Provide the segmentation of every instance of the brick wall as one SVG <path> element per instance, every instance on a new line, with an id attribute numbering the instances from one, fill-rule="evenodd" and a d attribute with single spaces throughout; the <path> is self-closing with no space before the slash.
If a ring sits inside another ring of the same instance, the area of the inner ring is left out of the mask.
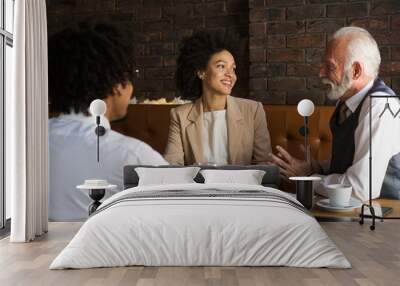
<path id="1" fill-rule="evenodd" d="M 350 25 L 364 27 L 372 33 L 380 46 L 382 59 L 381 74 L 387 84 L 391 85 L 396 91 L 400 93 L 400 0 L 394 0 L 359 0 L 249 0 L 250 15 L 249 30 L 249 57 L 250 62 L 249 87 L 250 98 L 261 100 L 266 103 L 279 104 L 295 104 L 303 98 L 308 98 L 320 105 L 333 103 L 327 101 L 323 88 L 318 79 L 318 73 L 320 60 L 330 34 L 343 26 Z"/>
<path id="2" fill-rule="evenodd" d="M 53 32 L 72 22 L 106 19 L 130 27 L 134 33 L 135 48 L 134 53 L 142 78 L 137 82 L 135 93 L 140 99 L 166 97 L 170 99 L 177 95 L 174 79 L 175 63 L 178 50 L 178 44 L 183 37 L 189 35 L 196 29 L 204 29 L 234 32 L 240 36 L 240 53 L 237 59 L 239 66 L 239 81 L 234 91 L 237 96 L 248 97 L 272 104 L 296 104 L 300 99 L 309 98 L 319 105 L 332 104 L 326 100 L 322 86 L 318 78 L 318 66 L 328 38 L 332 32 L 345 25 L 354 25 L 363 27 L 371 31 L 380 46 L 382 58 L 381 77 L 398 92 L 400 92 L 400 0 L 167 0 L 47 0 L 49 33 Z"/>
<path id="3" fill-rule="evenodd" d="M 239 52 L 237 60 L 239 77 L 235 92 L 237 96 L 248 97 L 248 75 L 249 69 L 248 62 L 248 0 L 242 0 L 104 0 L 47 0 L 48 23 L 49 33 L 59 30 L 67 24 L 84 20 L 107 20 L 130 27 L 134 33 L 134 47 L 135 60 L 140 72 L 140 78 L 135 85 L 135 94 L 139 100 L 147 99 L 157 99 L 161 97 L 172 99 L 177 95 L 174 78 L 177 54 L 180 40 L 185 36 L 191 35 L 195 29 L 215 30 L 230 33 L 236 33 L 239 37 Z"/>

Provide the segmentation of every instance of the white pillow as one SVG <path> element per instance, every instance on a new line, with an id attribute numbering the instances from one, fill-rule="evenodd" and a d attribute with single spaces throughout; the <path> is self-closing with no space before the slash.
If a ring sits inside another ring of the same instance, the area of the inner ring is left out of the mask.
<path id="1" fill-rule="evenodd" d="M 220 170 L 208 169 L 200 171 L 205 180 L 205 183 L 231 183 L 242 184 L 257 185 L 261 185 L 264 176 L 266 172 L 261 170 Z"/>
<path id="2" fill-rule="evenodd" d="M 193 167 L 171 168 L 154 168 L 138 167 L 134 169 L 138 175 L 139 179 L 138 185 L 140 186 L 157 185 L 174 184 L 195 183 L 194 179 L 201 168 L 197 167 Z"/>

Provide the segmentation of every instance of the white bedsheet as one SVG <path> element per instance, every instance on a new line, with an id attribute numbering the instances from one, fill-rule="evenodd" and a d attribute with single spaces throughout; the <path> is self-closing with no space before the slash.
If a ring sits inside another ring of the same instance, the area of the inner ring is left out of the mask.
<path id="1" fill-rule="evenodd" d="M 186 266 L 203 265 L 226 266 L 280 266 L 350 268 L 350 264 L 341 252 L 330 239 L 314 218 L 289 205 L 256 199 L 206 198 L 192 198 L 178 199 L 154 199 L 122 202 L 105 209 L 87 220 L 69 244 L 51 264 L 49 269 L 105 267 L 135 265 L 156 266 Z M 183 184 L 175 185 L 138 187 L 126 190 L 115 195 L 104 202 L 102 206 L 117 198 L 132 192 L 163 190 L 202 190 L 206 188 L 212 188 L 220 190 L 264 190 L 286 196 L 294 201 L 292 197 L 278 190 L 260 186 L 217 184 Z"/>

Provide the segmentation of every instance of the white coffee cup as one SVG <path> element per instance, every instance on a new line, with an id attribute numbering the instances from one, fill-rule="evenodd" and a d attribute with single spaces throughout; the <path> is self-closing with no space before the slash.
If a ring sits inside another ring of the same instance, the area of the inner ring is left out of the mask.
<path id="1" fill-rule="evenodd" d="M 329 199 L 329 203 L 331 206 L 338 207 L 345 207 L 349 205 L 352 191 L 352 187 L 350 185 L 340 184 L 333 184 L 329 185 L 325 185 L 328 193 Z"/>

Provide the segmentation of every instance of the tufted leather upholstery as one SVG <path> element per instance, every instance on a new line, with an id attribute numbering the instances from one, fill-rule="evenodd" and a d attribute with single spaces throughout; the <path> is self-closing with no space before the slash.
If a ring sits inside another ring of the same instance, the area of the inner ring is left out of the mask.
<path id="1" fill-rule="evenodd" d="M 137 138 L 149 144 L 156 150 L 163 154 L 166 145 L 169 125 L 169 112 L 173 105 L 129 105 L 128 114 L 126 118 L 117 122 L 112 123 L 112 129 L 120 132 L 126 135 Z M 296 106 L 270 105 L 264 105 L 273 148 L 278 144 L 287 149 L 292 154 L 300 158 L 304 156 L 300 146 L 304 143 L 304 137 L 300 135 L 299 128 L 304 125 L 304 120 L 297 112 Z M 334 108 L 330 106 L 318 106 L 310 118 L 309 123 L 310 137 L 309 137 L 312 155 L 321 160 L 329 158 L 331 145 L 331 134 L 329 128 L 329 120 L 333 112 Z"/>
<path id="2" fill-rule="evenodd" d="M 297 112 L 297 106 L 271 105 L 264 105 L 273 148 L 274 152 L 274 146 L 280 145 L 286 149 L 292 154 L 302 159 L 304 155 L 300 145 L 304 145 L 304 136 L 301 135 L 299 131 L 300 127 L 304 126 L 304 119 Z M 329 158 L 331 149 L 331 143 L 332 139 L 329 127 L 329 120 L 334 110 L 334 108 L 330 106 L 320 106 L 315 109 L 314 113 L 309 119 L 309 141 L 311 148 L 312 156 L 320 160 L 324 160 Z"/>

